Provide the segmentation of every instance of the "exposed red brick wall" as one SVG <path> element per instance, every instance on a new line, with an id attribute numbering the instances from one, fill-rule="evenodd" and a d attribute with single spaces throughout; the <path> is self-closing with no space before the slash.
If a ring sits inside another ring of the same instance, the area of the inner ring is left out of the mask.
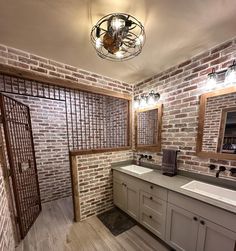
<path id="1" fill-rule="evenodd" d="M 135 95 L 147 93 L 152 90 L 159 92 L 161 96 L 160 102 L 164 104 L 163 111 L 162 144 L 162 148 L 180 149 L 178 165 L 180 169 L 186 170 L 192 172 L 198 172 L 209 175 L 215 175 L 215 171 L 210 172 L 208 168 L 209 164 L 224 165 L 228 168 L 236 166 L 236 161 L 209 159 L 200 158 L 196 156 L 196 145 L 198 122 L 199 100 L 200 95 L 215 89 L 219 89 L 233 85 L 236 83 L 224 83 L 221 79 L 215 86 L 209 87 L 206 83 L 207 75 L 215 66 L 216 70 L 226 69 L 236 57 L 236 40 L 235 38 L 218 46 L 169 69 L 136 84 L 133 91 Z M 155 163 L 161 164 L 162 158 L 162 153 L 153 154 Z M 229 170 L 220 175 L 226 178 L 236 179 L 229 175 Z M 135 153 L 135 158 L 138 156 Z"/>
<path id="2" fill-rule="evenodd" d="M 112 79 L 105 76 L 86 71 L 72 66 L 68 65 L 35 55 L 31 54 L 27 52 L 23 51 L 0 44 L 0 63 L 6 64 L 33 71 L 42 74 L 59 77 L 59 78 L 72 80 L 76 82 L 98 87 L 115 91 L 128 94 L 132 93 L 133 89 L 133 86 L 124 82 L 117 80 Z"/>
<path id="3" fill-rule="evenodd" d="M 94 154 L 82 155 L 77 157 L 78 167 L 78 174 L 79 188 L 81 211 L 81 218 L 82 220 L 92 215 L 100 213 L 109 209 L 113 207 L 112 179 L 111 166 L 111 162 L 116 162 L 133 159 L 133 155 L 132 151 L 122 151 L 120 152 L 110 152 L 99 154 Z"/>

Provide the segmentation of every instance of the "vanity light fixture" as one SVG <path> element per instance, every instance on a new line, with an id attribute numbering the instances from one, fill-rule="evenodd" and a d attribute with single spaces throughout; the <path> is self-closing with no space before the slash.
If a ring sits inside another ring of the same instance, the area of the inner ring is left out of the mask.
<path id="1" fill-rule="evenodd" d="M 143 108 L 150 106 L 152 106 L 156 104 L 160 98 L 160 94 L 156 92 L 156 94 L 153 90 L 147 95 L 141 95 L 141 97 L 135 97 L 134 100 L 134 109 Z"/>
<path id="2" fill-rule="evenodd" d="M 96 50 L 97 54 L 102 58 L 114 61 L 122 61 L 130 59 L 136 56 L 141 53 L 145 40 L 145 33 L 143 25 L 134 17 L 128 14 L 120 13 L 114 13 L 107 15 L 100 19 L 95 26 L 93 26 L 91 33 L 91 40 L 93 45 Z"/>
<path id="3" fill-rule="evenodd" d="M 219 71 L 217 72 L 216 73 L 215 68 L 213 68 L 211 73 L 208 74 L 207 79 L 207 84 L 210 86 L 212 86 L 217 83 L 218 77 L 220 75 L 224 74 L 225 80 L 225 82 L 229 83 L 230 82 L 236 81 L 236 60 L 234 60 L 232 64 L 232 65 L 229 66 L 228 69 Z"/>

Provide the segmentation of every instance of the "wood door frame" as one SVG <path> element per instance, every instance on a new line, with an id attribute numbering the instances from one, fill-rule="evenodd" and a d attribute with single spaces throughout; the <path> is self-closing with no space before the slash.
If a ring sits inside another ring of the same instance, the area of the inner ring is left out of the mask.
<path id="1" fill-rule="evenodd" d="M 138 151 L 143 151 L 160 152 L 161 150 L 161 140 L 162 122 L 163 108 L 163 104 L 161 103 L 149 108 L 137 109 L 135 112 L 134 117 L 134 121 L 135 139 L 135 150 Z M 157 144 L 151 145 L 138 145 L 138 128 L 137 121 L 138 113 L 154 110 L 156 110 L 157 108 Z"/>
<path id="2" fill-rule="evenodd" d="M 207 100 L 209 98 L 225 95 L 233 93 L 236 93 L 236 87 L 232 86 L 234 87 L 230 87 L 210 92 L 201 95 L 200 98 L 199 117 L 198 128 L 196 146 L 196 155 L 200 157 L 207 158 L 211 158 L 223 160 L 236 160 L 236 154 L 221 153 L 215 152 L 211 152 L 203 151 L 202 148 L 203 138 L 204 128 L 205 116 Z"/>

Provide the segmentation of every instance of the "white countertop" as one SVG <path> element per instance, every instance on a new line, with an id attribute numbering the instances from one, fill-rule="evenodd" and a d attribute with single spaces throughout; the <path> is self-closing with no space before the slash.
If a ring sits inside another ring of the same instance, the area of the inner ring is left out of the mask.
<path id="1" fill-rule="evenodd" d="M 150 172 L 143 174 L 136 174 L 133 172 L 127 170 L 121 169 L 123 168 L 116 166 L 118 167 L 112 167 L 112 169 L 132 176 L 138 178 L 142 180 L 162 187 L 167 189 L 187 196 L 198 200 L 206 203 L 223 209 L 236 214 L 236 207 L 218 200 L 208 197 L 186 190 L 180 187 L 182 186 L 193 180 L 193 179 L 184 176 L 178 175 L 171 177 L 163 175 L 162 175 L 161 171 L 157 170 L 154 170 Z"/>

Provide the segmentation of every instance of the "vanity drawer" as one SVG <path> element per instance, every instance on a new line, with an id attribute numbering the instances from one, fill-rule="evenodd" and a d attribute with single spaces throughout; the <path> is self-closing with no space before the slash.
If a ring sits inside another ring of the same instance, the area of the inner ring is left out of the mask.
<path id="1" fill-rule="evenodd" d="M 141 191 L 140 192 L 140 208 L 144 210 L 146 209 L 150 209 L 151 210 L 155 213 L 161 216 L 165 215 L 166 209 L 166 201 L 163 200 L 159 198 L 152 194 Z"/>
<path id="2" fill-rule="evenodd" d="M 163 239 L 164 239 L 165 235 L 165 216 L 157 213 L 150 209 L 146 208 L 142 208 L 140 211 L 140 223 L 146 227 L 152 232 L 159 237 Z"/>
<path id="3" fill-rule="evenodd" d="M 147 182 L 143 181 L 141 186 L 141 190 L 156 197 L 166 201 L 167 199 L 167 190 L 163 188 L 152 184 Z"/>

